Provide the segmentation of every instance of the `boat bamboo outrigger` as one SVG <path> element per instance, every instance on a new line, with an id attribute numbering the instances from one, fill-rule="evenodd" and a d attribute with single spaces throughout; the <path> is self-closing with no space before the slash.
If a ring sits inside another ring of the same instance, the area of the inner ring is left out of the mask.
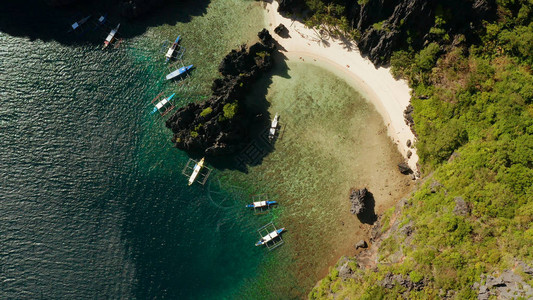
<path id="1" fill-rule="evenodd" d="M 71 25 L 71 29 L 67 32 L 72 32 L 76 30 L 82 25 L 88 21 L 91 17 L 91 15 L 88 16 L 76 22 Z"/>
<path id="2" fill-rule="evenodd" d="M 188 71 L 193 68 L 193 65 L 188 65 L 190 66 L 184 66 L 172 72 L 167 75 L 166 74 L 166 79 L 169 80 L 176 78 L 180 76 Z"/>
<path id="3" fill-rule="evenodd" d="M 166 98 L 164 98 L 160 101 L 157 100 L 164 94 L 160 93 L 159 95 L 154 98 L 151 102 L 154 106 L 154 107 L 150 114 L 155 114 L 153 113 L 158 112 L 162 115 L 160 116 L 164 116 L 168 113 L 173 109 L 176 107 L 169 101 L 175 96 L 175 93 Z"/>
<path id="4" fill-rule="evenodd" d="M 281 237 L 281 233 L 286 230 L 283 228 L 278 229 L 274 226 L 272 222 L 271 222 L 258 229 L 258 232 L 261 237 L 259 241 L 255 243 L 255 246 L 265 245 L 270 251 L 280 246 L 284 243 L 283 239 Z"/>
<path id="5" fill-rule="evenodd" d="M 175 41 L 168 50 L 165 56 L 166 58 L 165 63 L 168 63 L 173 56 L 180 40 L 180 36 L 178 36 Z"/>
<path id="6" fill-rule="evenodd" d="M 269 131 L 269 139 L 272 140 L 275 138 L 278 127 L 279 116 L 276 112 L 276 114 L 273 120 L 272 119 L 271 127 Z"/>
<path id="7" fill-rule="evenodd" d="M 245 206 L 248 208 L 253 208 L 255 213 L 255 214 L 259 214 L 268 213 L 268 209 L 269 209 L 271 205 L 273 205 L 277 204 L 277 202 L 268 200 L 268 195 L 266 194 L 258 194 L 260 195 L 256 195 L 252 196 L 252 203 Z"/>
<path id="8" fill-rule="evenodd" d="M 182 174 L 188 177 L 188 185 L 190 186 L 195 182 L 199 183 L 203 185 L 205 184 L 212 170 L 208 167 L 207 167 L 205 162 L 205 158 L 203 158 L 198 162 L 190 158 L 182 172 Z M 194 164 L 194 167 L 191 166 Z"/>
<path id="9" fill-rule="evenodd" d="M 114 42 L 115 38 L 115 36 L 120 26 L 120 22 L 114 29 L 112 29 L 106 38 L 104 42 L 104 46 L 103 46 L 102 50 L 107 48 L 108 46 Z"/>

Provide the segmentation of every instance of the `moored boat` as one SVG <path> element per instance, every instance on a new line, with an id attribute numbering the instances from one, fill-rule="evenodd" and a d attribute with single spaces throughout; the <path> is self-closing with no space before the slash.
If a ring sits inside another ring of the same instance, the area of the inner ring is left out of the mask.
<path id="1" fill-rule="evenodd" d="M 172 57 L 173 56 L 176 49 L 178 45 L 180 38 L 180 36 L 178 36 L 175 41 L 168 50 L 165 56 L 166 56 L 166 60 L 165 63 L 168 63 L 169 61 Z"/>
<path id="2" fill-rule="evenodd" d="M 193 184 L 196 178 L 199 174 L 200 170 L 204 167 L 205 159 L 206 158 L 202 158 L 195 166 L 193 170 L 193 172 L 189 179 L 188 184 L 189 186 Z"/>
<path id="3" fill-rule="evenodd" d="M 279 118 L 279 116 L 276 112 L 276 114 L 273 120 L 272 119 L 271 127 L 269 131 L 269 138 L 272 139 L 274 138 L 277 130 Z"/>
<path id="4" fill-rule="evenodd" d="M 77 29 L 82 25 L 88 21 L 91 17 L 91 15 L 88 16 L 76 22 L 71 25 L 71 29 L 67 32 L 71 32 Z"/>
<path id="5" fill-rule="evenodd" d="M 246 207 L 251 208 L 260 208 L 267 207 L 274 204 L 278 204 L 277 203 L 276 201 L 259 201 L 246 205 Z"/>
<path id="6" fill-rule="evenodd" d="M 102 49 L 108 48 L 107 47 L 111 44 L 112 44 L 115 39 L 115 36 L 120 26 L 120 22 L 114 29 L 112 29 L 106 38 L 104 42 L 104 45 Z"/>
<path id="7" fill-rule="evenodd" d="M 166 79 L 169 80 L 170 80 L 179 76 L 185 73 L 189 70 L 193 68 L 193 65 L 188 65 L 190 66 L 185 66 L 178 69 L 172 72 L 167 75 L 166 74 Z"/>
<path id="8" fill-rule="evenodd" d="M 165 105 L 169 103 L 169 102 L 175 95 L 175 93 L 173 93 L 173 94 L 166 98 L 165 98 L 156 104 L 155 103 L 154 108 L 151 112 L 151 114 L 153 114 L 158 111 L 165 107 Z"/>
<path id="9" fill-rule="evenodd" d="M 286 228 L 281 228 L 276 230 L 275 230 L 264 236 L 257 242 L 256 242 L 255 246 L 259 246 L 264 245 L 278 237 L 285 229 Z"/>

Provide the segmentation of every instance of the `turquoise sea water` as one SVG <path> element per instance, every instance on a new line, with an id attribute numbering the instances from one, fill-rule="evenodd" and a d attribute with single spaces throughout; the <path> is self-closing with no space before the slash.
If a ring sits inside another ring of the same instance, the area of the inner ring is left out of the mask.
<path id="1" fill-rule="evenodd" d="M 395 164 L 381 158 L 392 151 L 386 136 L 377 140 L 362 133 L 346 140 L 341 135 L 351 136 L 364 123 L 368 130 L 376 131 L 383 126 L 378 114 L 347 85 L 330 73 L 298 62 L 278 67 L 272 80 L 266 79 L 271 113 L 283 112 L 282 121 L 292 128 L 261 165 L 250 169 L 250 173 L 215 170 L 206 185 L 188 187 L 182 170 L 189 157 L 171 146 L 171 132 L 164 125 L 164 118 L 150 115 L 150 100 L 160 92 L 178 94 L 177 106 L 206 98 L 222 57 L 230 50 L 253 39 L 263 26 L 261 8 L 257 2 L 237 0 L 214 0 L 208 3 L 199 3 L 193 14 L 167 23 L 143 21 L 151 25 L 145 28 L 136 23 L 123 24 L 125 41 L 119 49 L 102 52 L 97 34 L 73 37 L 72 41 L 32 38 L 10 32 L 0 32 L 0 276 L 0 299 L 63 299 L 110 298 L 165 299 L 300 298 L 307 293 L 327 266 L 337 259 L 346 245 L 332 240 L 351 232 L 358 222 L 349 214 L 343 195 L 357 177 L 352 171 L 358 168 L 357 151 L 353 155 L 351 149 L 365 139 L 386 150 L 377 157 L 363 157 L 368 163 L 379 158 L 379 170 L 391 170 Z M 168 70 L 163 64 L 162 40 L 174 40 L 176 33 L 182 34 L 186 62 L 198 66 L 183 85 L 164 82 L 163 77 Z M 271 253 L 253 245 L 258 238 L 256 229 L 270 220 L 288 228 L 285 245 Z M 286 202 L 267 216 L 255 216 L 243 207 L 253 193 L 269 192 L 272 198 Z M 341 164 L 343 156 L 351 158 L 345 169 L 334 173 L 323 165 L 332 160 Z M 350 121 L 350 132 L 339 127 L 339 122 L 327 123 L 340 113 Z M 325 134 L 310 129 L 307 122 L 320 119 Z M 305 228 L 322 228 L 311 242 L 306 243 L 309 233 Z M 300 168 L 294 173 L 286 167 L 296 161 Z M 327 176 L 329 189 L 317 189 Z M 337 187 L 342 187 L 330 200 L 322 194 L 336 192 Z M 303 133 L 305 143 L 296 142 Z"/>

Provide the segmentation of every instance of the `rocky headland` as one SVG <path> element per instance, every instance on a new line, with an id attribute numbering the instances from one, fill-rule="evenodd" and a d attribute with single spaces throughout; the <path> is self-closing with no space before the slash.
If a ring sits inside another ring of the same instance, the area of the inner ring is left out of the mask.
<path id="1" fill-rule="evenodd" d="M 238 50 L 233 50 L 224 58 L 219 67 L 219 71 L 223 77 L 215 80 L 212 86 L 212 95 L 208 100 L 197 103 L 191 103 L 178 109 L 176 113 L 167 120 L 166 126 L 172 130 L 174 134 L 172 140 L 176 147 L 189 153 L 198 155 L 215 157 L 236 154 L 251 141 L 250 128 L 255 122 L 259 122 L 264 115 L 253 114 L 246 110 L 244 103 L 247 92 L 258 76 L 271 69 L 273 61 L 271 56 L 275 49 L 274 42 L 269 32 L 265 29 L 258 34 L 260 41 L 248 47 L 244 45 Z"/>

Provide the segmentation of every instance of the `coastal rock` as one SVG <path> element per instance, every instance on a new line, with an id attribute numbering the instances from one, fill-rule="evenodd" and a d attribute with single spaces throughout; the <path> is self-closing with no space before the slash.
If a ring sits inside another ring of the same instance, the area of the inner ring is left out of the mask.
<path id="1" fill-rule="evenodd" d="M 281 37 L 288 37 L 288 29 L 283 25 L 285 24 L 280 23 L 274 30 L 275 33 Z"/>
<path id="2" fill-rule="evenodd" d="M 405 122 L 410 128 L 413 133 L 415 133 L 414 128 L 414 120 L 412 115 L 413 111 L 413 107 L 410 103 L 406 108 L 403 113 Z M 416 134 L 415 135 L 416 137 Z"/>
<path id="3" fill-rule="evenodd" d="M 453 212 L 455 215 L 462 216 L 466 216 L 470 213 L 470 209 L 468 205 L 464 200 L 462 197 L 455 197 L 454 199 L 456 204 L 454 209 Z"/>
<path id="4" fill-rule="evenodd" d="M 411 141 L 409 138 L 406 142 L 406 146 L 409 147 L 411 147 Z"/>
<path id="5" fill-rule="evenodd" d="M 366 242 L 367 241 L 361 240 L 359 242 L 355 244 L 355 248 L 356 250 L 360 248 L 367 248 L 368 246 Z"/>
<path id="6" fill-rule="evenodd" d="M 413 172 L 411 168 L 405 163 L 404 164 L 403 162 L 398 164 L 398 168 L 400 172 L 401 173 L 405 175 L 412 174 Z"/>
<path id="7" fill-rule="evenodd" d="M 214 157 L 232 155 L 244 148 L 251 140 L 249 129 L 251 124 L 257 119 L 247 112 L 243 103 L 248 89 L 258 76 L 271 68 L 273 64 L 271 54 L 274 50 L 273 40 L 268 31 L 264 30 L 257 34 L 261 41 L 251 46 L 247 50 L 245 45 L 236 50 L 232 50 L 221 62 L 219 70 L 223 77 L 215 80 L 212 85 L 212 95 L 208 100 L 198 103 L 191 103 L 178 109 L 166 122 L 166 126 L 174 132 L 172 140 L 177 148 L 195 154 Z"/>
<path id="8" fill-rule="evenodd" d="M 350 201 L 352 205 L 351 206 L 350 212 L 357 215 L 361 214 L 365 208 L 365 200 L 367 192 L 367 191 L 366 187 L 362 189 L 352 189 L 350 192 Z"/>
<path id="9" fill-rule="evenodd" d="M 350 262 L 352 262 L 350 259 L 345 256 L 343 256 L 339 261 L 337 264 L 337 269 L 339 272 L 338 276 L 342 279 L 345 280 L 349 278 L 354 274 L 354 270 L 350 267 Z"/>
<path id="10" fill-rule="evenodd" d="M 406 154 L 406 157 L 409 159 L 412 155 L 412 154 L 411 150 L 408 150 Z"/>

